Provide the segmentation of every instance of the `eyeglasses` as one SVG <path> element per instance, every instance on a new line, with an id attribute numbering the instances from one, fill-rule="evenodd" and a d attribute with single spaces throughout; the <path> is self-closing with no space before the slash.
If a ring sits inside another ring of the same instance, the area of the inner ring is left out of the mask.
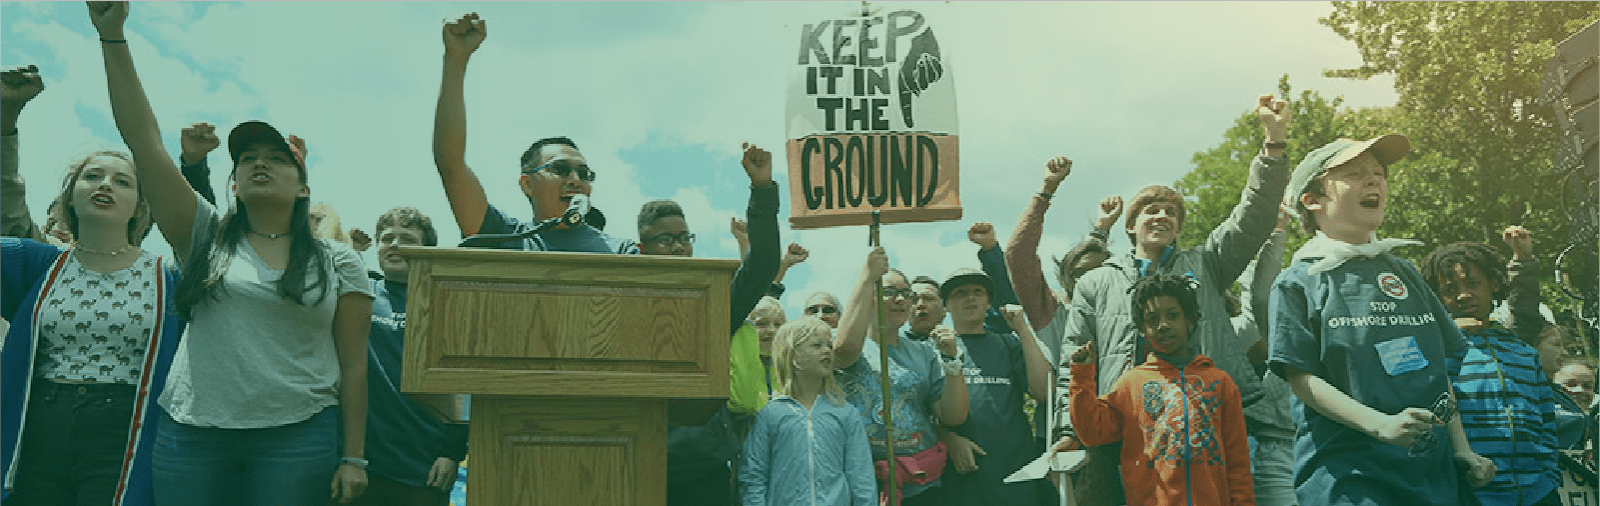
<path id="1" fill-rule="evenodd" d="M 887 299 L 897 296 L 908 299 L 915 297 L 915 292 L 908 288 L 902 288 L 882 287 L 882 296 Z"/>
<path id="2" fill-rule="evenodd" d="M 692 245 L 696 237 L 693 233 L 684 232 L 680 234 L 662 233 L 643 239 L 644 243 L 666 248 L 671 246 L 675 243 L 680 243 L 686 245 Z"/>
<path id="3" fill-rule="evenodd" d="M 832 314 L 838 311 L 835 306 L 827 305 L 815 305 L 804 308 L 804 313 L 809 315 L 818 313 L 827 314 Z"/>
<path id="4" fill-rule="evenodd" d="M 527 168 L 523 170 L 523 174 L 533 174 L 545 169 L 549 169 L 549 173 L 559 178 L 565 179 L 575 172 L 580 180 L 593 182 L 596 176 L 594 171 L 585 165 L 573 166 L 569 160 L 555 160 L 545 164 L 531 168 Z"/>

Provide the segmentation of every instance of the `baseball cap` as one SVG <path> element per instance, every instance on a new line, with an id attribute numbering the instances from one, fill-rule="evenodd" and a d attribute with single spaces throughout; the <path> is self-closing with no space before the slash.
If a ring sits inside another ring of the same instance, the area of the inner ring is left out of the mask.
<path id="1" fill-rule="evenodd" d="M 994 291 L 994 285 L 992 279 L 980 270 L 968 267 L 962 267 L 952 272 L 939 287 L 941 299 L 948 300 L 949 294 L 954 288 L 965 285 L 977 284 L 983 286 L 992 298 Z"/>
<path id="2" fill-rule="evenodd" d="M 228 137 L 228 146 L 231 159 L 236 166 L 242 151 L 252 144 L 268 144 L 282 149 L 292 154 L 297 164 L 302 170 L 306 169 L 305 156 L 303 148 L 289 141 L 276 129 L 265 122 L 257 120 L 252 120 L 237 125 L 230 133 Z"/>
<path id="3" fill-rule="evenodd" d="M 1338 139 L 1308 153 L 1292 173 L 1287 193 L 1291 199 L 1298 200 L 1299 196 L 1305 193 L 1311 181 L 1324 173 L 1329 169 L 1345 163 L 1370 150 L 1380 164 L 1387 168 L 1394 162 L 1405 156 L 1409 151 L 1409 139 L 1399 134 L 1388 134 L 1375 138 L 1362 141 L 1345 138 Z"/>

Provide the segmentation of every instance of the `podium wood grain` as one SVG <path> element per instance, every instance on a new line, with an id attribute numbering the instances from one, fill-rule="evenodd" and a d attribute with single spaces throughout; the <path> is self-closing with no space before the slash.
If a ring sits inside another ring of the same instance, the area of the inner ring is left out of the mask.
<path id="1" fill-rule="evenodd" d="M 409 393 L 473 393 L 470 435 L 472 468 L 468 476 L 468 503 L 502 505 L 538 504 L 661 505 L 665 502 L 666 435 L 668 401 L 728 397 L 729 287 L 737 260 L 469 249 L 401 247 L 410 265 L 407 329 L 401 387 Z"/>

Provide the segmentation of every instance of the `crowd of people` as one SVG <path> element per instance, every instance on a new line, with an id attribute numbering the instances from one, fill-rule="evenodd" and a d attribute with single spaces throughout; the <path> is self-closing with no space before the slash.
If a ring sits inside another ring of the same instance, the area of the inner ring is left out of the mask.
<path id="1" fill-rule="evenodd" d="M 1055 504 L 1069 494 L 1077 505 L 1561 505 L 1563 486 L 1594 486 L 1595 362 L 1567 353 L 1572 335 L 1540 313 L 1540 265 L 1529 230 L 1509 224 L 1503 234 L 1510 260 L 1484 242 L 1428 246 L 1376 235 L 1391 201 L 1387 171 L 1411 149 L 1404 135 L 1334 141 L 1293 162 L 1285 156 L 1291 121 L 1287 102 L 1263 94 L 1254 105 L 1266 138 L 1231 214 L 1198 245 L 1179 245 L 1187 202 L 1167 185 L 1101 200 L 1091 229 L 1055 262 L 1054 288 L 1039 252 L 1046 211 L 1074 165 L 1066 156 L 1047 159 L 1042 180 L 1003 247 L 993 223 L 968 225 L 978 261 L 949 273 L 905 273 L 891 265 L 888 247 L 870 248 L 849 294 L 807 293 L 802 315 L 785 315 L 783 275 L 811 255 L 805 246 L 780 243 L 778 187 L 769 151 L 745 143 L 741 165 L 751 185 L 746 216 L 730 223 L 742 261 L 730 289 L 730 398 L 707 423 L 668 429 L 668 504 L 857 505 Z M 457 397 L 405 394 L 400 387 L 409 270 L 398 246 L 438 246 L 433 220 L 412 207 L 394 206 L 367 231 L 343 229 L 332 203 L 311 201 L 306 141 L 257 120 L 236 125 L 225 138 L 231 167 L 224 209 L 210 185 L 207 155 L 224 143 L 209 123 L 183 127 L 176 159 L 164 144 L 125 37 L 127 3 L 89 2 L 89 14 L 100 39 L 113 118 L 128 150 L 87 153 L 71 164 L 41 226 L 25 206 L 18 164 L 20 113 L 45 86 L 36 66 L 0 73 L 1 309 L 9 325 L 0 353 L 0 461 L 7 503 L 23 505 L 445 504 L 468 449 Z M 461 236 L 499 236 L 486 247 L 518 250 L 693 256 L 695 239 L 681 206 L 669 199 L 643 203 L 633 232 L 606 231 L 602 217 L 550 225 L 592 192 L 595 174 L 572 138 L 540 138 L 521 155 L 517 180 L 532 214 L 493 205 L 466 159 L 466 64 L 487 35 L 486 21 L 471 13 L 442 26 L 444 54 L 432 156 Z M 1042 455 L 1082 450 L 1087 460 L 1058 487 L 1050 480 L 1007 481 L 1007 476 Z M 1297 222 L 1311 238 L 1284 263 L 1288 224 Z M 140 247 L 155 227 L 175 254 L 168 259 Z M 358 255 L 376 246 L 376 270 Z M 1129 244 L 1112 246 L 1119 221 Z"/>

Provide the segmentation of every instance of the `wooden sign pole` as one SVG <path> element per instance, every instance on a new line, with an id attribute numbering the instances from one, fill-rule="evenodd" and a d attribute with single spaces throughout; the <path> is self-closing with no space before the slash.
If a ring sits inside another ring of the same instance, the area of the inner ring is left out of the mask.
<path id="1" fill-rule="evenodd" d="M 894 329 L 889 329 L 885 324 L 885 308 L 883 302 L 883 288 L 880 280 L 875 283 L 879 355 L 880 361 L 880 382 L 882 386 L 887 473 L 885 488 L 890 506 L 899 506 L 899 490 L 897 484 L 897 467 L 892 409 L 892 395 L 887 338 Z M 880 234 L 880 210 L 872 210 L 872 221 L 869 231 L 869 244 L 873 247 L 881 247 Z"/>

